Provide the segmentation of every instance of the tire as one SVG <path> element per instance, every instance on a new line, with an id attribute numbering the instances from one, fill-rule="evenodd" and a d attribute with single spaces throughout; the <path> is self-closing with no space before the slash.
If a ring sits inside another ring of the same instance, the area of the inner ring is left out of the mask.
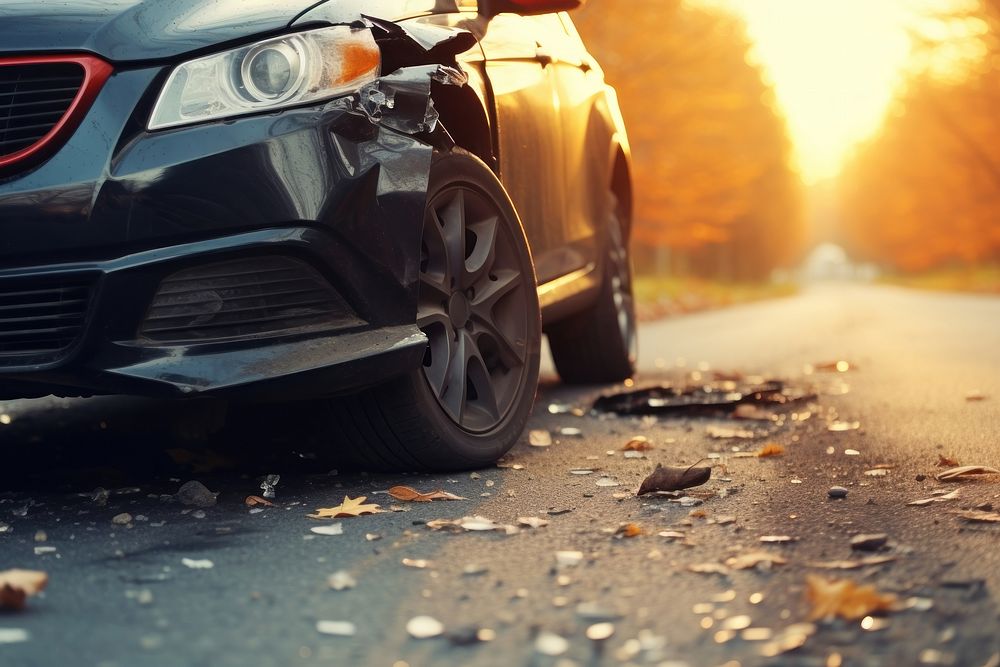
<path id="1" fill-rule="evenodd" d="M 463 470 L 492 464 L 516 443 L 530 415 L 537 386 L 540 352 L 541 326 L 533 265 L 522 226 L 507 193 L 488 167 L 472 154 L 458 148 L 435 155 L 431 166 L 421 254 L 417 323 L 429 338 L 423 366 L 391 382 L 333 403 L 333 419 L 351 449 L 343 452 L 349 462 L 373 470 Z"/>
<path id="2" fill-rule="evenodd" d="M 637 355 L 637 331 L 632 282 L 632 271 L 627 242 L 617 197 L 610 192 L 610 211 L 607 229 L 608 234 L 602 286 L 596 301 L 592 306 L 553 325 L 547 333 L 554 363 L 563 382 L 574 384 L 589 384 L 619 382 L 634 375 Z"/>

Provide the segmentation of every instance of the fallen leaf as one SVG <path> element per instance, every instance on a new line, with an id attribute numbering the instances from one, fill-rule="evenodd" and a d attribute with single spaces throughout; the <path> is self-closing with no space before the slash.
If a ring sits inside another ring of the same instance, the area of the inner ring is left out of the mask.
<path id="1" fill-rule="evenodd" d="M 643 534 L 643 529 L 637 523 L 626 523 L 619 526 L 615 532 L 615 536 L 621 538 L 633 538 Z"/>
<path id="2" fill-rule="evenodd" d="M 957 499 L 959 491 L 956 489 L 946 494 L 940 495 L 908 502 L 907 505 L 912 506 L 923 506 L 928 504 L 948 501 Z"/>
<path id="3" fill-rule="evenodd" d="M 1000 523 L 1000 513 L 980 510 L 960 510 L 952 513 L 969 522 L 990 523 Z"/>
<path id="4" fill-rule="evenodd" d="M 763 569 L 769 569 L 775 565 L 783 565 L 787 564 L 787 560 L 780 556 L 766 552 L 761 551 L 757 552 L 752 552 L 729 558 L 725 562 L 728 567 L 739 570 L 755 568 L 763 565 Z"/>
<path id="5" fill-rule="evenodd" d="M 863 568 L 861 567 L 880 565 L 898 560 L 896 556 L 872 556 L 855 560 L 840 560 L 820 562 L 819 561 L 806 563 L 810 567 L 835 570 L 848 570 Z"/>
<path id="6" fill-rule="evenodd" d="M 850 579 L 832 580 L 816 575 L 808 575 L 806 581 L 806 598 L 813 605 L 809 620 L 840 617 L 846 620 L 855 620 L 872 614 L 891 610 L 897 600 L 896 595 L 879 593 L 873 584 L 860 586 Z"/>
<path id="7" fill-rule="evenodd" d="M 0 571 L 0 609 L 20 610 L 24 608 L 27 598 L 36 594 L 46 587 L 48 580 L 48 575 L 42 571 L 17 569 Z"/>
<path id="8" fill-rule="evenodd" d="M 960 481 L 966 478 L 990 474 L 1000 474 L 1000 470 L 988 466 L 972 465 L 968 465 L 948 469 L 936 475 L 935 478 L 939 481 Z"/>
<path id="9" fill-rule="evenodd" d="M 644 436 L 636 436 L 631 439 L 622 447 L 622 451 L 636 451 L 640 452 L 652 450 L 654 447 L 650 441 Z"/>
<path id="10" fill-rule="evenodd" d="M 778 456 L 782 455 L 785 451 L 784 447 L 776 443 L 768 443 L 756 452 L 756 456 L 760 458 Z"/>
<path id="11" fill-rule="evenodd" d="M 859 429 L 861 425 L 859 421 L 846 422 L 844 421 L 834 421 L 828 424 L 828 431 L 835 432 L 844 432 Z"/>
<path id="12" fill-rule="evenodd" d="M 687 569 L 692 572 L 702 574 L 714 574 L 727 575 L 731 572 L 726 566 L 719 563 L 709 562 L 688 565 Z"/>
<path id="13" fill-rule="evenodd" d="M 640 496 L 650 492 L 663 491 L 675 491 L 702 485 L 708 481 L 711 475 L 711 467 L 677 466 L 663 466 L 659 463 L 654 470 L 642 483 L 636 495 Z"/>
<path id="14" fill-rule="evenodd" d="M 710 426 L 705 431 L 710 437 L 718 439 L 752 439 L 756 437 L 755 433 L 749 430 L 724 427 Z"/>
<path id="15" fill-rule="evenodd" d="M 306 515 L 310 518 L 316 519 L 339 518 L 345 518 L 356 517 L 361 515 L 378 513 L 382 511 L 379 505 L 375 504 L 363 504 L 367 497 L 363 496 L 353 499 L 345 495 L 343 503 L 335 507 L 329 508 L 320 508 L 316 510 L 314 514 Z"/>
<path id="16" fill-rule="evenodd" d="M 736 406 L 731 415 L 732 418 L 743 420 L 769 421 L 773 420 L 775 416 L 773 412 L 766 410 L 754 404 L 744 403 Z"/>
<path id="17" fill-rule="evenodd" d="M 549 521 L 538 517 L 530 516 L 523 517 L 518 517 L 517 520 L 518 525 L 533 528 L 537 528 L 547 526 Z"/>
<path id="18" fill-rule="evenodd" d="M 466 500 L 466 498 L 439 489 L 428 492 L 420 492 L 408 486 L 394 486 L 388 490 L 388 494 L 392 497 L 400 501 L 419 502 L 430 502 L 436 500 Z"/>
<path id="19" fill-rule="evenodd" d="M 480 516 L 467 516 L 460 519 L 451 520 L 447 519 L 439 519 L 427 521 L 425 525 L 432 530 L 448 530 L 454 532 L 459 532 L 502 531 L 509 535 L 518 532 L 517 527 L 512 525 L 505 525 L 499 524 L 488 518 Z"/>
<path id="20" fill-rule="evenodd" d="M 957 459 L 953 457 L 943 455 L 939 454 L 937 466 L 940 467 L 952 468 L 960 465 Z"/>
<path id="21" fill-rule="evenodd" d="M 267 506 L 274 506 L 274 503 L 266 499 L 259 496 L 254 495 L 250 495 L 245 498 L 245 505 L 252 507 L 260 505 Z"/>

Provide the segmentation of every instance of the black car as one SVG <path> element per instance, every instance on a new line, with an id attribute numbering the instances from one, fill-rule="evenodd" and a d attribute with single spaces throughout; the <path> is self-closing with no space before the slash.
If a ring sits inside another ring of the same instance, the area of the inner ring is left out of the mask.
<path id="1" fill-rule="evenodd" d="M 628 246 L 631 205 L 630 152 L 616 97 L 564 12 L 579 0 L 411 0 L 0 0 L 0 398 L 129 394 L 169 397 L 220 396 L 242 401 L 286 401 L 318 397 L 353 459 L 374 468 L 464 468 L 492 462 L 512 446 L 524 428 L 535 395 L 543 331 L 563 381 L 586 383 L 622 380 L 634 371 L 635 331 Z"/>

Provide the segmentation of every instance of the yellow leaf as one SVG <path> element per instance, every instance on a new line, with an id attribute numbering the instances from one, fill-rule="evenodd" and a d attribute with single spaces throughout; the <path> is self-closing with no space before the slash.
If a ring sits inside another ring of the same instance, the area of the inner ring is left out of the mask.
<path id="1" fill-rule="evenodd" d="M 372 514 L 382 512 L 380 506 L 376 504 L 363 504 L 367 497 L 363 496 L 353 499 L 345 495 L 343 503 L 335 507 L 329 508 L 318 508 L 314 514 L 306 515 L 310 518 L 318 519 L 333 518 L 345 518 L 354 517 L 366 514 Z"/>
<path id="2" fill-rule="evenodd" d="M 420 502 L 428 502 L 436 500 L 466 500 L 466 498 L 444 491 L 440 489 L 424 493 L 407 486 L 394 486 L 388 490 L 389 495 L 394 498 L 401 501 Z"/>
<path id="3" fill-rule="evenodd" d="M 808 575 L 806 597 L 813 607 L 809 620 L 814 620 L 838 616 L 846 620 L 855 620 L 871 614 L 891 610 L 896 602 L 896 595 L 879 593 L 874 585 L 859 586 L 850 579 L 830 580 L 820 576 Z"/>

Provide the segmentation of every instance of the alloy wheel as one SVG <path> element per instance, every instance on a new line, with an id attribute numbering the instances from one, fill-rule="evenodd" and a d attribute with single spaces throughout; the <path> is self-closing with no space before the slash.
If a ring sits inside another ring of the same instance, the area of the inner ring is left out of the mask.
<path id="1" fill-rule="evenodd" d="M 501 423 L 513 404 L 526 374 L 526 341 L 528 334 L 528 302 L 525 283 L 511 226 L 487 196 L 469 187 L 453 186 L 441 190 L 430 198 L 425 213 L 421 256 L 417 324 L 429 339 L 423 365 L 424 377 L 442 409 L 456 425 L 469 432 L 486 432 Z"/>

